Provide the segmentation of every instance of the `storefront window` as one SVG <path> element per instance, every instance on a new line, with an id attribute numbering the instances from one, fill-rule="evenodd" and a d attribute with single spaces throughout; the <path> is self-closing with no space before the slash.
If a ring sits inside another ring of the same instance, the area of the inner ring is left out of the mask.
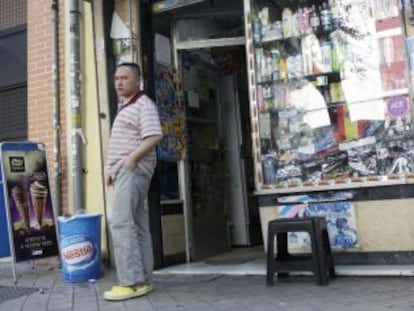
<path id="1" fill-rule="evenodd" d="M 262 186 L 281 187 L 310 186 L 399 181 L 412 177 L 414 170 L 414 139 L 411 118 L 411 102 L 409 88 L 409 64 L 405 55 L 412 53 L 403 16 L 396 0 L 385 1 L 347 0 L 281 2 L 251 0 L 251 22 L 255 73 L 254 82 L 258 113 L 262 178 Z"/>

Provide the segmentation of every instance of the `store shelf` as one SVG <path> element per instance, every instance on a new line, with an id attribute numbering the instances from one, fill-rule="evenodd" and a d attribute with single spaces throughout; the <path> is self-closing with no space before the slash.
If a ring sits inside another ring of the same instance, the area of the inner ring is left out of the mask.
<path id="1" fill-rule="evenodd" d="M 301 39 L 301 36 L 292 36 L 290 37 L 270 37 L 264 38 L 262 39 L 262 43 L 276 42 L 281 41 L 287 41 L 293 39 L 297 39 L 297 40 Z"/>
<path id="2" fill-rule="evenodd" d="M 338 82 L 340 77 L 340 72 L 333 71 L 335 72 L 324 72 L 307 75 L 295 78 L 291 78 L 287 80 L 279 80 L 281 79 L 274 80 L 274 79 L 257 82 L 258 85 L 266 85 L 278 83 L 285 83 L 297 81 L 301 79 L 313 80 L 320 76 L 328 76 L 328 80 L 336 80 L 337 78 Z"/>
<path id="3" fill-rule="evenodd" d="M 209 48 L 220 47 L 231 46 L 244 45 L 246 41 L 244 37 L 227 37 L 229 38 L 210 39 L 192 40 L 180 42 L 179 41 L 176 45 L 176 49 L 179 50 L 197 49 L 204 48 Z"/>
<path id="4" fill-rule="evenodd" d="M 207 119 L 203 118 L 195 117 L 188 117 L 186 118 L 187 122 L 196 123 L 209 124 L 214 125 L 218 123 L 214 120 Z"/>
<path id="5" fill-rule="evenodd" d="M 171 10 L 186 6 L 189 5 L 206 1 L 204 0 L 188 0 L 184 1 L 180 0 L 165 0 L 163 1 L 156 1 L 158 2 L 152 4 L 152 9 L 153 13 L 160 13 Z"/>
<path id="6" fill-rule="evenodd" d="M 160 203 L 162 205 L 169 205 L 182 204 L 183 202 L 183 200 L 179 199 L 171 199 L 169 200 L 161 200 Z"/>
<path id="7" fill-rule="evenodd" d="M 340 72 L 338 71 L 333 71 L 329 72 L 324 72 L 307 75 L 303 76 L 307 79 L 308 79 L 312 80 L 314 78 L 321 76 L 327 76 L 328 78 L 328 80 L 334 80 L 334 79 L 339 81 L 340 77 Z"/>
<path id="8" fill-rule="evenodd" d="M 263 189 L 254 193 L 257 195 L 281 194 L 290 193 L 294 193 L 298 192 L 303 193 L 316 191 L 331 190 L 340 190 L 360 188 L 376 187 L 385 186 L 395 185 L 414 184 L 414 179 L 408 179 L 402 178 L 400 179 L 396 179 L 381 181 L 365 181 L 359 182 L 339 183 L 319 185 L 305 186 L 288 186 L 284 187 L 269 185 L 264 186 L 269 189 Z"/>
<path id="9" fill-rule="evenodd" d="M 403 34 L 402 27 L 396 27 L 394 28 L 388 29 L 376 32 L 376 38 L 378 39 L 390 37 L 395 36 L 399 36 Z"/>
<path id="10" fill-rule="evenodd" d="M 261 43 L 267 43 L 278 42 L 294 40 L 300 40 L 305 36 L 309 35 L 310 34 L 301 34 L 297 36 L 281 37 L 277 36 L 263 37 Z M 319 30 L 313 33 L 318 37 L 328 35 L 336 29 L 334 29 L 327 31 Z M 260 46 L 261 45 L 260 43 L 256 43 L 256 46 Z"/>
<path id="11" fill-rule="evenodd" d="M 392 97 L 396 96 L 405 95 L 409 94 L 409 89 L 407 88 L 403 88 L 401 89 L 397 89 L 389 91 L 384 91 L 382 94 L 383 97 Z"/>
<path id="12" fill-rule="evenodd" d="M 338 106 L 340 106 L 346 104 L 346 101 L 344 100 L 340 100 L 342 101 L 333 101 L 328 103 L 327 102 L 328 108 L 334 108 Z"/>

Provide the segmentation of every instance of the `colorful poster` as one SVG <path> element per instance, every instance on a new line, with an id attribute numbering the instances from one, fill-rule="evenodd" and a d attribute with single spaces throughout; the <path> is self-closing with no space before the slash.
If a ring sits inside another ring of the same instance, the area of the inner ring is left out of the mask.
<path id="1" fill-rule="evenodd" d="M 1 155 L 3 179 L 3 190 L 6 204 L 5 205 L 6 210 L 14 247 L 15 261 L 17 262 L 32 259 L 58 255 L 58 249 L 55 220 L 53 209 L 49 184 L 47 166 L 46 155 L 44 150 L 4 149 L 4 143 L 2 146 Z M 15 146 L 25 146 L 21 142 Z"/>
<path id="2" fill-rule="evenodd" d="M 154 81 L 155 87 L 155 101 L 158 107 L 163 133 L 163 138 L 157 148 L 158 156 L 160 160 L 169 161 L 177 161 L 181 156 L 185 148 L 186 137 L 185 122 L 185 115 L 184 106 L 179 96 L 177 95 L 173 79 L 173 76 L 168 66 L 166 66 L 159 64 L 155 64 L 154 67 L 155 77 Z"/>
<path id="3" fill-rule="evenodd" d="M 330 241 L 332 248 L 339 249 L 358 248 L 358 240 L 355 216 L 355 210 L 353 204 L 350 202 L 339 201 L 341 202 L 328 202 L 303 204 L 281 205 L 278 209 L 278 216 L 282 218 L 289 217 L 298 217 L 296 218 L 318 216 L 325 217 Z M 310 235 L 304 232 L 292 232 L 288 234 L 288 241 L 289 249 L 310 249 Z"/>

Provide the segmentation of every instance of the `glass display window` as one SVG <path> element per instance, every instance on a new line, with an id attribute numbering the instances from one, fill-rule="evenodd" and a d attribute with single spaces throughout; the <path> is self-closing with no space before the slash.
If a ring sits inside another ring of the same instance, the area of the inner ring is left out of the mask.
<path id="1" fill-rule="evenodd" d="M 251 0 L 250 5 L 250 22 L 254 76 L 251 80 L 257 113 L 259 143 L 258 148 L 260 168 L 259 188 L 288 189 L 296 187 L 346 185 L 357 187 L 362 183 L 370 184 L 399 181 L 405 182 L 414 176 L 414 139 L 411 116 L 411 106 L 409 60 L 411 41 L 407 39 L 404 15 L 397 1 L 373 0 L 281 1 Z"/>

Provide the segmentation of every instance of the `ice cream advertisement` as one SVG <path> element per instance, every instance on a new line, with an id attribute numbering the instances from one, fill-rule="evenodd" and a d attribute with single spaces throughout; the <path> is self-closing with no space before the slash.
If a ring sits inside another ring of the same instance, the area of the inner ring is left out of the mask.
<path id="1" fill-rule="evenodd" d="M 58 255 L 58 249 L 56 233 L 55 218 L 53 212 L 51 196 L 48 177 L 46 157 L 44 150 L 2 150 L 1 156 L 5 198 L 6 206 L 8 210 L 9 222 L 13 238 L 15 257 L 16 262 L 32 259 Z"/>

